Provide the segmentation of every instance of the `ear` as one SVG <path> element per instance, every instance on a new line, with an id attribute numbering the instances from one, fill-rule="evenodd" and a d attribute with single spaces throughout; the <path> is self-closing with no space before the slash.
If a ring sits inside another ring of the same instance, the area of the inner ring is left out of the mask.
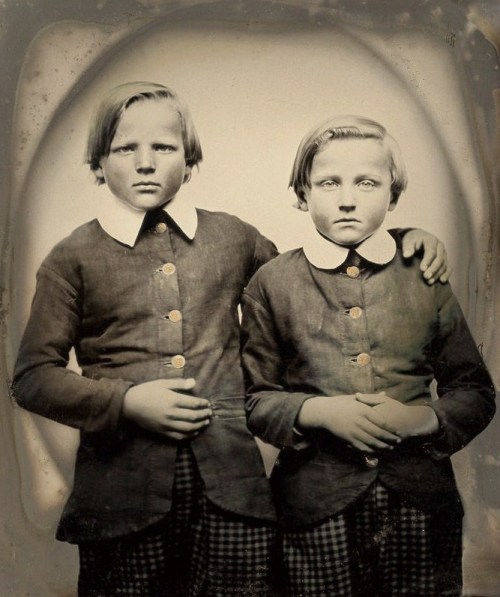
<path id="1" fill-rule="evenodd" d="M 305 198 L 304 193 L 305 192 L 301 191 L 297 194 L 297 201 L 293 206 L 301 211 L 305 212 L 309 211 L 307 201 Z"/>
<path id="2" fill-rule="evenodd" d="M 103 170 L 102 165 L 101 167 L 100 163 L 98 167 L 92 169 L 93 172 L 98 182 L 98 184 L 102 184 L 105 183 L 104 171 Z"/>
<path id="3" fill-rule="evenodd" d="M 400 195 L 392 194 L 391 197 L 390 203 L 387 211 L 389 212 L 394 210 L 398 202 L 399 196 Z"/>
<path id="4" fill-rule="evenodd" d="M 94 173 L 97 177 L 98 178 L 102 178 L 103 181 L 104 179 L 104 171 L 102 168 L 101 164 L 99 162 L 99 166 L 96 167 L 98 168 L 94 168 Z"/>
<path id="5" fill-rule="evenodd" d="M 189 182 L 189 181 L 191 178 L 192 171 L 192 167 L 190 166 L 186 166 L 185 168 L 185 172 L 183 180 L 183 184 Z"/>

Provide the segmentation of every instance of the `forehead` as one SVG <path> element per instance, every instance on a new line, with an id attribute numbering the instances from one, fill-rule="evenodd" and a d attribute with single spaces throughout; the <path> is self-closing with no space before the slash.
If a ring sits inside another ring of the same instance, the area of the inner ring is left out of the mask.
<path id="1" fill-rule="evenodd" d="M 369 138 L 343 138 L 341 139 L 333 139 L 329 141 L 318 151 L 313 160 L 312 167 L 312 171 L 322 171 L 326 169 L 331 169 L 357 172 L 359 170 L 380 172 L 390 169 L 390 156 L 382 140 Z"/>
<path id="2" fill-rule="evenodd" d="M 162 134 L 166 133 L 177 134 L 181 133 L 182 126 L 180 114 L 169 98 L 157 98 L 151 99 L 147 98 L 138 100 L 133 103 L 125 109 L 119 120 L 115 136 L 124 136 L 142 134 Z"/>

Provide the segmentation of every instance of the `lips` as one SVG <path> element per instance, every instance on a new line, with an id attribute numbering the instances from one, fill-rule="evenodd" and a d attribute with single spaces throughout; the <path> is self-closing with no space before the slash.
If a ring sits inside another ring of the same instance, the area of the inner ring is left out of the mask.
<path id="1" fill-rule="evenodd" d="M 353 218 L 342 218 L 334 221 L 335 224 L 340 223 L 359 223 L 361 222 L 357 219 Z"/>
<path id="2" fill-rule="evenodd" d="M 131 186 L 136 187 L 158 187 L 162 186 L 158 183 L 149 181 L 142 181 L 135 183 Z"/>

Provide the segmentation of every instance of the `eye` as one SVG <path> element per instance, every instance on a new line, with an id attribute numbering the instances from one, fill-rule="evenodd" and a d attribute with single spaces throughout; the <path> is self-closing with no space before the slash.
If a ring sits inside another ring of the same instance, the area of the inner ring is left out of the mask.
<path id="1" fill-rule="evenodd" d="M 358 186 L 363 190 L 370 190 L 374 189 L 377 185 L 373 180 L 365 179 L 358 183 Z"/>
<path id="2" fill-rule="evenodd" d="M 321 188 L 322 188 L 326 190 L 333 190 L 339 186 L 338 182 L 334 180 L 328 179 L 329 180 L 325 180 L 320 183 Z"/>
<path id="3" fill-rule="evenodd" d="M 171 153 L 176 151 L 178 149 L 174 146 L 169 144 L 164 144 L 158 143 L 153 146 L 155 150 L 156 151 L 163 154 Z"/>
<path id="4" fill-rule="evenodd" d="M 135 148 L 131 145 L 122 145 L 124 146 L 120 146 L 113 148 L 112 149 L 112 153 L 123 155 L 129 154 L 133 152 Z"/>

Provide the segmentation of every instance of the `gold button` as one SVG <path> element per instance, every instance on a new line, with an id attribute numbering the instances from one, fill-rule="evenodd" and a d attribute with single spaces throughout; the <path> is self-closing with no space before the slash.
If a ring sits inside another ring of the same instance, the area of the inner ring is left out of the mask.
<path id="1" fill-rule="evenodd" d="M 356 278 L 359 276 L 360 272 L 359 268 L 356 266 L 349 266 L 346 271 L 347 275 L 352 278 Z"/>
<path id="2" fill-rule="evenodd" d="M 365 465 L 369 468 L 374 468 L 379 465 L 379 461 L 377 457 L 367 454 L 365 454 L 364 457 Z"/>
<path id="3" fill-rule="evenodd" d="M 349 310 L 349 314 L 352 319 L 357 319 L 361 317 L 362 313 L 362 309 L 359 307 L 353 307 Z"/>
<path id="4" fill-rule="evenodd" d="M 171 322 L 176 323 L 182 320 L 182 315 L 180 311 L 178 310 L 173 310 L 168 313 L 168 318 Z"/>
<path id="5" fill-rule="evenodd" d="M 176 268 L 174 264 L 169 262 L 169 263 L 164 264 L 161 269 L 164 274 L 166 275 L 170 275 L 176 272 Z"/>
<path id="6" fill-rule="evenodd" d="M 155 233 L 159 234 L 163 234 L 167 229 L 167 224 L 163 222 L 160 222 L 156 224 L 155 229 Z"/>
<path id="7" fill-rule="evenodd" d="M 179 369 L 183 368 L 185 365 L 185 358 L 181 355 L 174 355 L 176 356 L 172 357 L 171 363 L 174 368 Z"/>
<path id="8" fill-rule="evenodd" d="M 369 355 L 365 353 L 362 353 L 357 356 L 356 360 L 359 365 L 362 366 L 368 365 L 370 363 L 371 359 L 370 355 Z"/>

